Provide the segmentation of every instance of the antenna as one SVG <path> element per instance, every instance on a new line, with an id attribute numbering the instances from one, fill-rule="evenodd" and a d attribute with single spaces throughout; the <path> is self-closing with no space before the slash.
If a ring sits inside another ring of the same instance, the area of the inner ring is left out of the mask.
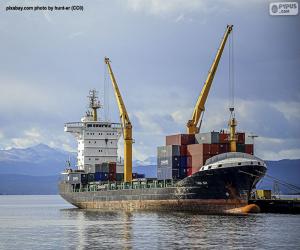
<path id="1" fill-rule="evenodd" d="M 88 95 L 89 101 L 89 109 L 90 107 L 93 111 L 93 120 L 96 121 L 98 120 L 97 115 L 97 109 L 99 109 L 101 107 L 100 102 L 98 99 L 98 92 L 94 89 L 93 89 L 89 91 L 89 97 Z"/>

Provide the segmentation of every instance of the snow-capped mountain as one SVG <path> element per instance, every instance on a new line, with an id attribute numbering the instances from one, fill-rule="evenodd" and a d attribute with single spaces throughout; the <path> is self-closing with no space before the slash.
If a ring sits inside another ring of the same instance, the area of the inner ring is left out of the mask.
<path id="1" fill-rule="evenodd" d="M 34 146 L 26 148 L 14 148 L 7 150 L 0 150 L 0 174 L 18 174 L 41 175 L 55 175 L 62 171 L 66 166 L 66 161 L 70 158 L 72 164 L 74 165 L 76 161 L 76 153 L 69 152 L 58 149 L 52 148 L 44 144 L 39 144 Z"/>

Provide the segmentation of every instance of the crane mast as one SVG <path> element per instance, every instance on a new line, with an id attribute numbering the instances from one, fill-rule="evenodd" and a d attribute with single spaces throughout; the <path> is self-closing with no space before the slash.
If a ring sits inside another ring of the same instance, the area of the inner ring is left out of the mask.
<path id="1" fill-rule="evenodd" d="M 114 91 L 118 106 L 122 125 L 124 142 L 124 181 L 127 182 L 131 182 L 132 180 L 132 146 L 133 142 L 132 135 L 132 127 L 126 108 L 124 103 L 113 72 L 111 67 L 109 58 L 105 57 L 104 61 L 108 68 L 108 71 L 110 76 Z"/>
<path id="2" fill-rule="evenodd" d="M 194 134 L 199 133 L 199 129 L 198 124 L 202 114 L 205 109 L 205 103 L 209 93 L 218 65 L 221 57 L 228 37 L 231 31 L 232 31 L 233 25 L 227 25 L 227 27 L 219 48 L 216 55 L 208 74 L 208 75 L 201 92 L 196 103 L 194 110 L 193 109 L 192 119 L 187 122 L 187 133 L 190 134 Z"/>

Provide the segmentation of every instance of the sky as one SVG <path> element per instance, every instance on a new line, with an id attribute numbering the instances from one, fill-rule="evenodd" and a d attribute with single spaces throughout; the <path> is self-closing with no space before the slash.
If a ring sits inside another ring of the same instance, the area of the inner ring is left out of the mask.
<path id="1" fill-rule="evenodd" d="M 105 111 L 100 112 L 101 117 L 115 122 L 119 121 L 118 109 L 103 60 L 105 56 L 109 57 L 133 126 L 134 146 L 134 159 L 143 160 L 156 154 L 156 147 L 164 144 L 166 135 L 186 132 L 186 121 L 191 118 L 193 109 L 219 45 L 227 24 L 233 24 L 235 107 L 239 131 L 247 131 L 259 136 L 255 141 L 255 154 L 265 160 L 294 159 L 300 157 L 300 16 L 269 16 L 269 1 L 207 0 L 133 0 L 89 1 L 77 0 L 75 4 L 84 6 L 84 11 L 6 11 L 6 6 L 57 6 L 70 5 L 70 1 L 58 0 L 31 1 L 21 0 L 9 0 L 0 2 L 0 149 L 23 148 L 40 143 L 70 151 L 76 151 L 76 139 L 63 131 L 65 122 L 79 121 L 87 109 L 87 96 L 90 89 L 98 89 L 102 104 L 106 95 Z M 229 101 L 229 48 L 226 44 L 207 102 L 201 132 L 216 130 L 226 129 L 229 117 L 228 105 Z"/>

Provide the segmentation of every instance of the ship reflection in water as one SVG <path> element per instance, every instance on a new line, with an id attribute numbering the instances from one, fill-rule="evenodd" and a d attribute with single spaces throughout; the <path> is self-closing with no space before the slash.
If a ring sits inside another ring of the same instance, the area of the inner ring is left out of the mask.
<path id="1" fill-rule="evenodd" d="M 286 246 L 297 246 L 300 242 L 295 233 L 290 234 L 286 231 L 280 231 L 284 228 L 292 228 L 298 223 L 297 227 L 299 228 L 300 217 L 289 215 L 271 215 L 261 214 L 237 216 L 237 215 L 228 216 L 216 215 L 201 215 L 193 213 L 147 212 L 109 212 L 91 211 L 76 209 L 65 209 L 61 211 L 63 216 L 76 221 L 76 227 L 69 231 L 67 238 L 73 239 L 74 246 L 80 249 L 87 249 L 92 247 L 107 248 L 137 249 L 150 248 L 157 249 L 174 248 L 178 249 L 195 248 L 216 249 L 223 248 L 260 248 L 258 249 L 270 248 L 274 248 L 286 241 L 285 249 L 290 249 Z M 277 219 L 285 221 L 286 225 L 277 225 Z"/>
<path id="2" fill-rule="evenodd" d="M 0 249 L 233 249 L 299 249 L 300 241 L 300 215 L 268 214 L 253 214 L 245 216 L 233 216 L 203 215 L 187 213 L 161 212 L 107 212 L 83 210 L 71 207 L 58 196 L 9 196 L 1 195 L 0 200 Z"/>

